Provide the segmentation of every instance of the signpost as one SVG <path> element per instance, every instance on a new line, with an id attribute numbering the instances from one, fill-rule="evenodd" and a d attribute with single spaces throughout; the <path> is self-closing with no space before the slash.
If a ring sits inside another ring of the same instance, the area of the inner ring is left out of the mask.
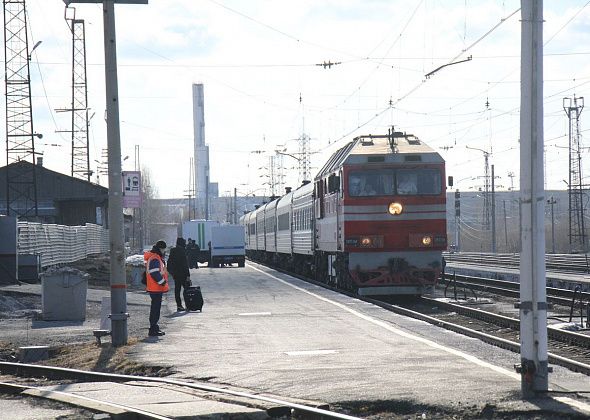
<path id="1" fill-rule="evenodd" d="M 142 204 L 141 174 L 140 171 L 122 171 L 123 191 L 123 208 L 140 208 Z"/>
<path id="2" fill-rule="evenodd" d="M 119 118 L 119 105 L 118 90 L 115 23 L 114 4 L 148 4 L 148 0 L 63 0 L 67 6 L 73 3 L 103 3 L 104 28 L 105 69 L 106 89 L 107 123 L 109 198 L 108 218 L 109 226 L 110 254 L 111 317 L 112 331 L 112 345 L 117 346 L 126 345 L 128 337 L 127 320 L 128 316 L 127 306 L 124 239 L 123 230 L 123 199 L 121 163 L 121 152 Z"/>

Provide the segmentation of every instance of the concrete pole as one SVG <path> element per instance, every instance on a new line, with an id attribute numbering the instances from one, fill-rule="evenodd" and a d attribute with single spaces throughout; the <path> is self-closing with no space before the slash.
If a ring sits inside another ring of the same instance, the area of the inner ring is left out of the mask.
<path id="1" fill-rule="evenodd" d="M 523 398 L 532 398 L 539 392 L 548 391 L 547 324 L 545 253 L 543 158 L 543 52 L 542 30 L 543 16 L 543 0 L 521 0 L 522 11 L 521 54 L 520 166 L 521 172 L 520 186 L 521 220 L 521 239 L 522 243 L 520 269 L 520 320 L 521 364 L 518 370 L 521 374 L 521 387 Z"/>
<path id="2" fill-rule="evenodd" d="M 496 253 L 496 218 L 495 195 L 495 178 L 494 165 L 491 165 L 491 201 L 492 233 L 492 253 Z"/>
<path id="3" fill-rule="evenodd" d="M 507 223 L 506 206 L 506 202 L 507 201 L 503 200 L 503 204 L 504 222 L 504 227 L 505 239 L 505 243 L 506 251 L 504 252 L 509 252 L 508 242 L 507 231 Z"/>
<path id="4" fill-rule="evenodd" d="M 547 202 L 551 205 L 551 225 L 552 245 L 552 254 L 555 254 L 555 232 L 554 211 L 554 205 L 558 202 L 554 199 L 553 195 Z"/>
<path id="5" fill-rule="evenodd" d="M 117 68 L 114 0 L 104 0 L 103 4 L 106 92 L 108 159 L 109 197 L 108 215 L 109 219 L 110 263 L 111 308 L 112 342 L 114 346 L 126 345 L 128 336 L 127 323 L 128 314 L 127 309 L 124 241 L 123 228 L 121 156 Z"/>
<path id="6" fill-rule="evenodd" d="M 233 207 L 234 212 L 233 223 L 237 225 L 238 214 L 237 211 L 237 188 L 234 188 Z"/>

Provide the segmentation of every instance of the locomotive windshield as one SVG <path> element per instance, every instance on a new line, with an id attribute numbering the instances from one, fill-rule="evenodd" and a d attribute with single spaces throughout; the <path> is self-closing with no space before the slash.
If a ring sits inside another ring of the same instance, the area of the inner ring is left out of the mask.
<path id="1" fill-rule="evenodd" d="M 352 172 L 349 176 L 349 183 L 348 188 L 350 196 L 355 197 L 395 195 L 436 195 L 440 194 L 442 185 L 440 171 L 437 169 L 387 169 L 358 171 Z"/>

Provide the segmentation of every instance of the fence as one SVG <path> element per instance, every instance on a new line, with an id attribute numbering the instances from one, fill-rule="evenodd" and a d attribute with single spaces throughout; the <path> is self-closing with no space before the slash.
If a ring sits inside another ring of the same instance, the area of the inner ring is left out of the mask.
<path id="1" fill-rule="evenodd" d="M 41 266 L 45 267 L 60 264 L 69 263 L 86 258 L 88 255 L 109 252 L 109 241 L 108 230 L 99 225 L 89 224 L 82 226 L 67 226 L 52 224 L 45 224 L 29 222 L 18 222 L 18 253 L 40 255 Z"/>

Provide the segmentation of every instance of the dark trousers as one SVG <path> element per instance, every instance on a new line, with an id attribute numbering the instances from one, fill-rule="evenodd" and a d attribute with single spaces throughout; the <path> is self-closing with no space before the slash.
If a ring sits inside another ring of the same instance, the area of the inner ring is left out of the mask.
<path id="1" fill-rule="evenodd" d="M 175 289 L 175 298 L 177 305 L 177 307 L 182 307 L 181 292 L 181 288 L 185 288 L 186 278 L 178 278 L 174 277 Z"/>
<path id="2" fill-rule="evenodd" d="M 159 329 L 158 322 L 160 317 L 160 313 L 163 293 L 158 293 L 150 292 L 151 301 L 149 321 L 150 323 L 150 331 L 158 331 Z"/>

